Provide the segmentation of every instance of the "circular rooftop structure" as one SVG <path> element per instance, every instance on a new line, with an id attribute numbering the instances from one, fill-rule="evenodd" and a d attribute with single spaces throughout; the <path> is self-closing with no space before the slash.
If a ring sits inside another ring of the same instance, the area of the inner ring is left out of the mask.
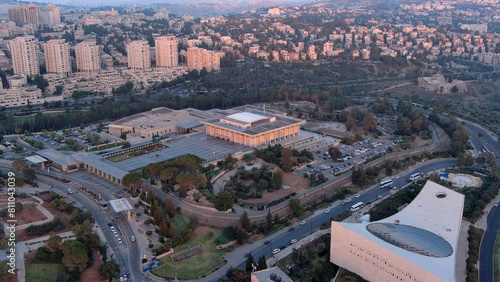
<path id="1" fill-rule="evenodd" d="M 436 234 L 420 228 L 401 224 L 389 223 L 373 223 L 367 225 L 366 229 L 375 236 L 384 241 L 398 247 L 411 252 L 430 257 L 442 258 L 450 256 L 453 252 L 453 249 L 449 243 L 444 239 Z"/>

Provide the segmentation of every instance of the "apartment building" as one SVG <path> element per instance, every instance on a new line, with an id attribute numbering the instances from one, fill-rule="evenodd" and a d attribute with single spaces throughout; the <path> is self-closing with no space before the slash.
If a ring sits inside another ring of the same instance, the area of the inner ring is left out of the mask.
<path id="1" fill-rule="evenodd" d="M 75 50 L 77 66 L 78 71 L 90 73 L 97 72 L 100 70 L 100 63 L 99 46 L 94 42 L 81 42 L 75 46 Z"/>
<path id="2" fill-rule="evenodd" d="M 27 75 L 32 76 L 36 75 L 40 73 L 38 59 L 37 55 L 38 49 L 38 40 L 36 40 L 34 36 L 24 36 L 22 37 L 18 37 L 10 41 L 9 42 L 9 49 L 11 53 L 14 72 L 14 74 L 23 74 Z"/>
<path id="3" fill-rule="evenodd" d="M 44 46 L 45 56 L 45 60 L 47 73 L 55 73 L 66 74 L 71 73 L 71 65 L 69 45 L 64 39 L 54 39 L 48 41 Z"/>
<path id="4" fill-rule="evenodd" d="M 138 41 L 133 41 L 127 45 L 127 51 L 128 67 L 132 69 L 139 69 L 143 70 L 151 68 L 150 51 L 150 47 L 147 41 L 141 40 L 136 40 Z"/>
<path id="5" fill-rule="evenodd" d="M 196 70 L 200 71 L 204 68 L 209 72 L 213 70 L 220 70 L 220 56 L 215 52 L 200 48 L 196 47 L 190 47 L 187 51 L 187 59 L 188 71 Z"/>
<path id="6" fill-rule="evenodd" d="M 156 67 L 166 67 L 168 68 L 177 67 L 179 63 L 178 52 L 178 42 L 176 36 L 162 36 L 155 38 L 156 56 Z"/>

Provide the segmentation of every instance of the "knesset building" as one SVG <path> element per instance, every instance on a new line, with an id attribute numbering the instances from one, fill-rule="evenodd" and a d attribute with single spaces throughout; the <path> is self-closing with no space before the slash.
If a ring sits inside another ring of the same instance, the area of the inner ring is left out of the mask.
<path id="1" fill-rule="evenodd" d="M 289 117 L 279 115 L 273 116 L 261 115 L 248 112 L 240 112 L 225 117 L 212 119 L 205 121 L 201 121 L 206 127 L 206 134 L 215 137 L 230 141 L 239 144 L 252 147 L 257 147 L 262 145 L 271 144 L 284 139 L 300 135 L 300 127 L 305 121 Z"/>

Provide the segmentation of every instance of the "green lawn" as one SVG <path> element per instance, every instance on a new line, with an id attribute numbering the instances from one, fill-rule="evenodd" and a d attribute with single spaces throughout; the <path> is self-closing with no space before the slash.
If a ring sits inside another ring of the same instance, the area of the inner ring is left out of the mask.
<path id="1" fill-rule="evenodd" d="M 61 264 L 25 264 L 26 272 L 25 281 L 36 282 L 45 282 L 58 281 L 58 275 L 66 272 L 65 267 Z"/>
<path id="2" fill-rule="evenodd" d="M 186 259 L 175 264 L 169 255 L 160 259 L 163 265 L 152 270 L 152 273 L 158 276 L 163 277 L 177 278 L 182 280 L 195 279 L 209 274 L 220 267 L 225 263 L 221 252 L 215 249 L 215 239 L 223 233 L 218 229 L 210 239 L 208 236 L 202 236 L 194 237 L 186 243 L 176 248 L 175 251 L 180 251 L 198 244 L 202 247 L 203 253 L 199 255 Z"/>
<path id="3" fill-rule="evenodd" d="M 187 227 L 191 220 L 188 217 L 178 213 L 176 213 L 173 219 L 174 224 L 176 232 L 179 236 L 183 234 L 186 231 Z"/>

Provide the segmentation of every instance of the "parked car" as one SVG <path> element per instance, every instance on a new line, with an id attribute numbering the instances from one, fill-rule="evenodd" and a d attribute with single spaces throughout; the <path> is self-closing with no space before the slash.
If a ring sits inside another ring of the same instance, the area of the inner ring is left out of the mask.
<path id="1" fill-rule="evenodd" d="M 115 231 L 113 231 L 113 235 L 116 237 L 118 237 L 118 233 Z"/>
<path id="2" fill-rule="evenodd" d="M 329 213 L 330 211 L 330 209 L 325 209 L 324 213 Z"/>
<path id="3" fill-rule="evenodd" d="M 271 242 L 268 240 L 267 240 L 263 243 L 266 245 L 270 244 Z"/>
<path id="4" fill-rule="evenodd" d="M 278 248 L 281 250 L 285 249 L 286 247 L 286 245 L 282 245 Z"/>
<path id="5" fill-rule="evenodd" d="M 296 229 L 293 227 L 291 227 L 287 230 L 290 232 L 294 231 Z"/>
<path id="6" fill-rule="evenodd" d="M 122 244 L 123 242 L 121 238 L 119 238 L 117 239 L 119 244 Z"/>
<path id="7" fill-rule="evenodd" d="M 277 249 L 275 249 L 271 252 L 274 254 L 276 254 L 280 252 L 281 251 L 278 247 Z"/>
<path id="8" fill-rule="evenodd" d="M 294 244 L 298 241 L 296 239 L 292 239 L 290 242 L 290 244 Z"/>
<path id="9" fill-rule="evenodd" d="M 117 230 L 113 227 L 115 226 L 110 226 L 110 230 L 113 232 L 114 232 Z"/>
<path id="10" fill-rule="evenodd" d="M 306 221 L 301 221 L 300 224 L 302 226 L 306 224 Z"/>

